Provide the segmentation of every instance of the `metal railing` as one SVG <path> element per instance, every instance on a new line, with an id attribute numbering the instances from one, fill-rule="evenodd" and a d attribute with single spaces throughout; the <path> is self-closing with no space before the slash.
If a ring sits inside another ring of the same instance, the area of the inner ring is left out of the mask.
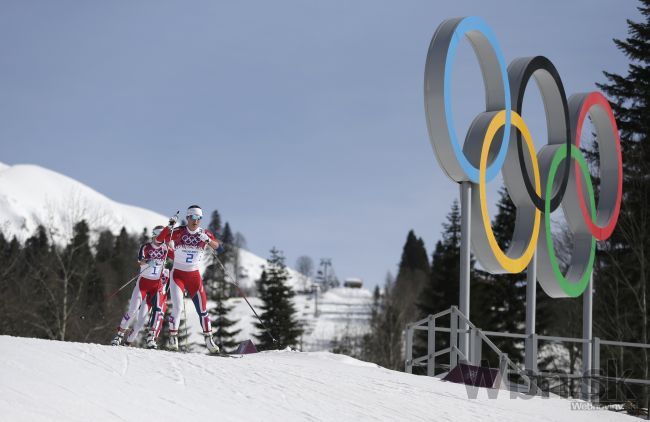
<path id="1" fill-rule="evenodd" d="M 582 379 L 581 389 L 583 398 L 593 402 L 598 402 L 600 382 L 613 382 L 627 384 L 650 386 L 650 380 L 603 376 L 600 369 L 601 362 L 600 355 L 602 346 L 630 347 L 650 349 L 650 344 L 602 340 L 597 337 L 589 339 L 539 335 L 535 333 L 529 335 L 514 333 L 505 333 L 481 330 L 472 323 L 455 306 L 451 308 L 407 325 L 406 330 L 406 350 L 405 371 L 412 374 L 414 366 L 425 367 L 427 376 L 434 376 L 436 367 L 446 367 L 436 363 L 436 359 L 449 353 L 449 370 L 455 367 L 461 359 L 475 365 L 480 365 L 484 343 L 496 354 L 499 360 L 500 386 L 529 394 L 538 394 L 540 391 L 537 384 L 538 378 L 558 376 L 567 379 Z M 538 345 L 539 341 L 545 341 L 561 343 L 590 344 L 592 356 L 591 367 L 587 373 L 581 374 L 537 371 Z M 527 356 L 524 370 L 517 365 L 491 341 L 490 337 L 510 338 L 524 341 Z M 427 331 L 427 355 L 413 358 L 413 339 L 415 330 Z M 449 346 L 436 351 L 436 333 L 449 333 Z M 469 341 L 466 355 L 459 347 L 459 336 L 469 334 Z M 524 385 L 514 383 L 509 376 L 515 374 L 524 381 Z M 449 315 L 449 327 L 441 326 L 439 320 Z M 458 327 L 469 327 L 465 330 Z"/>
<path id="2" fill-rule="evenodd" d="M 407 325 L 406 336 L 406 354 L 405 369 L 407 373 L 412 373 L 413 366 L 426 366 L 428 376 L 435 376 L 436 358 L 446 354 L 450 354 L 449 367 L 451 369 L 456 366 L 460 360 L 480 365 L 483 345 L 484 343 L 499 357 L 499 377 L 495 384 L 507 389 L 520 391 L 529 394 L 537 394 L 538 389 L 534 379 L 530 377 L 513 362 L 509 358 L 507 354 L 501 351 L 486 335 L 483 331 L 479 329 L 460 312 L 455 305 L 449 309 Z M 413 359 L 413 339 L 415 330 L 427 330 L 427 354 Z M 437 332 L 450 333 L 449 347 L 436 351 L 435 337 Z M 469 333 L 469 349 L 467 355 L 458 348 L 459 334 Z M 437 326 L 437 320 L 450 314 L 450 328 Z M 516 374 L 524 381 L 524 385 L 516 384 L 509 379 L 512 373 Z M 460 326 L 467 326 L 467 329 L 461 329 Z"/>

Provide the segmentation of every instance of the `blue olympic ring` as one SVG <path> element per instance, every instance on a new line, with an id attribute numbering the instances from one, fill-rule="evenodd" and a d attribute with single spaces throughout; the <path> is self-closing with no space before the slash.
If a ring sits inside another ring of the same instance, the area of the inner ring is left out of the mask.
<path id="1" fill-rule="evenodd" d="M 454 127 L 453 113 L 451 100 L 453 62 L 459 42 L 466 36 L 475 47 L 480 47 L 474 49 L 477 54 L 483 55 L 491 49 L 496 66 L 481 69 L 485 80 L 487 71 L 489 78 L 500 76 L 504 97 L 496 99 L 486 89 L 487 101 L 486 111 L 496 111 L 505 110 L 506 114 L 502 140 L 500 148 L 496 156 L 487 168 L 486 177 L 487 183 L 495 178 L 500 172 L 505 160 L 508 148 L 511 128 L 511 96 L 506 64 L 495 34 L 482 18 L 471 16 L 454 21 L 455 27 L 449 41 L 444 59 L 443 89 L 445 122 L 448 130 L 451 146 L 457 162 L 462 169 L 467 179 L 474 183 L 479 183 L 479 169 L 469 161 L 463 151 L 463 145 L 459 140 Z"/>

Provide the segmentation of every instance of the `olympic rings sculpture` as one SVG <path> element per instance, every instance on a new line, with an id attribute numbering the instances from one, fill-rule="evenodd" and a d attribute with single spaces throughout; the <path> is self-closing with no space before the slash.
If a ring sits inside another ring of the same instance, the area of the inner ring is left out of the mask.
<path id="1" fill-rule="evenodd" d="M 589 282 L 595 257 L 596 240 L 605 240 L 611 235 L 617 223 L 622 197 L 622 161 L 619 134 L 614 116 L 608 100 L 599 92 L 575 94 L 567 99 L 559 73 L 549 59 L 541 56 L 517 58 L 507 67 L 494 33 L 482 19 L 476 16 L 445 20 L 437 29 L 430 44 L 425 69 L 425 107 L 429 136 L 437 159 L 444 172 L 455 182 L 470 182 L 479 187 L 471 192 L 471 211 L 472 250 L 483 268 L 491 273 L 517 273 L 525 270 L 537 250 L 537 279 L 546 293 L 553 297 L 575 297 L 582 294 Z M 475 117 L 465 137 L 464 145 L 460 143 L 453 125 L 451 94 L 453 63 L 458 44 L 464 37 L 468 39 L 479 61 L 485 86 L 486 110 Z M 501 249 L 492 231 L 486 196 L 486 183 L 495 178 L 501 171 L 506 189 L 517 210 L 514 233 L 507 252 Z M 536 81 L 543 101 L 548 129 L 548 142 L 537 152 L 521 111 L 526 88 L 532 77 Z M 562 273 L 554 249 L 549 215 L 560 205 L 574 238 L 572 255 L 566 275 Z M 580 150 L 581 132 L 587 114 L 591 118 L 596 132 L 599 148 L 600 192 L 597 206 L 588 166 Z M 496 144 L 494 138 L 502 128 L 502 135 Z"/>

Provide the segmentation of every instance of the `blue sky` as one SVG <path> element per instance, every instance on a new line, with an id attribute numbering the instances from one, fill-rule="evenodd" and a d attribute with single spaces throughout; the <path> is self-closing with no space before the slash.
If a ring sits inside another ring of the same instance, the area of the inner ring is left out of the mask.
<path id="1" fill-rule="evenodd" d="M 507 62 L 519 56 L 547 55 L 558 68 L 568 94 L 596 89 L 593 82 L 603 81 L 602 70 L 625 72 L 627 61 L 610 40 L 627 35 L 626 18 L 639 19 L 636 1 L 551 1 L 543 2 L 467 1 L 323 1 L 227 2 L 205 1 L 2 1 L 0 5 L 0 161 L 8 164 L 33 163 L 64 173 L 119 201 L 149 208 L 167 215 L 196 202 L 209 211 L 216 208 L 247 239 L 250 250 L 264 257 L 273 245 L 284 251 L 291 266 L 299 255 L 331 258 L 338 277 L 362 277 L 369 287 L 382 282 L 387 271 L 395 272 L 408 229 L 414 229 L 431 252 L 458 188 L 440 171 L 428 139 L 423 106 L 423 73 L 428 46 L 437 25 L 448 17 L 481 15 L 496 32 Z M 476 62 L 466 41 L 461 47 L 454 76 L 454 110 L 460 135 L 483 105 L 482 83 Z M 543 110 L 535 87 L 526 99 L 523 112 L 539 147 L 545 139 Z"/>

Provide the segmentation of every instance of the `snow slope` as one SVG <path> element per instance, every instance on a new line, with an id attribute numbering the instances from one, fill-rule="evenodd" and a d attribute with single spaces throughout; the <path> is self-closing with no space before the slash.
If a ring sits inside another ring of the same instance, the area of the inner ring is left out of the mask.
<path id="1" fill-rule="evenodd" d="M 239 279 L 238 281 L 240 285 L 249 288 L 254 287 L 255 283 L 261 276 L 263 269 L 267 262 L 266 259 L 260 257 L 244 249 L 240 249 L 239 256 Z M 312 280 L 303 276 L 292 268 L 287 268 L 289 275 L 289 279 L 287 280 L 287 284 L 296 290 L 303 290 L 312 285 Z"/>
<path id="2" fill-rule="evenodd" d="M 606 411 L 572 411 L 568 400 L 556 398 L 513 398 L 506 392 L 500 390 L 497 398 L 489 399 L 486 390 L 480 390 L 476 399 L 468 399 L 466 386 L 444 382 L 438 379 L 391 371 L 344 356 L 327 353 L 304 353 L 288 351 L 265 352 L 236 359 L 128 348 L 0 336 L 0 419 L 10 421 L 141 421 L 150 420 L 289 421 L 487 421 L 510 422 L 533 421 L 634 421 L 631 417 Z"/>
<path id="3" fill-rule="evenodd" d="M 23 241 L 34 234 L 39 224 L 51 230 L 55 241 L 59 243 L 67 243 L 71 237 L 73 225 L 82 219 L 86 220 L 96 236 L 101 230 L 109 229 L 117 235 L 123 226 L 129 233 L 140 234 L 145 227 L 150 231 L 155 225 L 166 224 L 168 217 L 146 209 L 116 202 L 87 186 L 67 176 L 36 165 L 19 165 L 9 166 L 0 162 L 0 231 L 8 238 L 16 236 L 19 241 Z M 239 273 L 243 276 L 240 282 L 243 287 L 252 287 L 261 274 L 265 259 L 245 250 L 241 250 L 240 257 L 241 263 Z M 311 283 L 292 269 L 289 269 L 290 277 L 289 284 L 298 288 L 304 288 L 306 282 Z"/>
<path id="4" fill-rule="evenodd" d="M 84 217 L 91 227 L 96 230 L 109 229 L 117 232 L 124 226 L 130 233 L 141 233 L 144 227 L 150 228 L 158 224 L 163 224 L 168 220 L 165 216 L 145 209 L 116 202 L 85 185 L 69 177 L 36 165 L 20 165 L 8 166 L 0 163 L 0 228 L 5 236 L 9 238 L 15 235 L 21 242 L 33 234 L 39 224 L 60 230 L 55 234 L 55 241 L 67 242 L 72 232 L 72 226 Z"/>
<path id="5" fill-rule="evenodd" d="M 314 316 L 315 305 L 313 297 L 302 305 L 305 311 L 301 318 L 305 325 L 305 332 L 303 342 L 304 350 L 312 351 L 331 350 L 331 341 L 346 335 L 352 337 L 359 338 L 368 332 L 370 328 L 370 324 L 372 300 L 372 294 L 369 290 L 362 288 L 349 288 L 341 287 L 329 290 L 318 297 L 318 317 Z"/>

